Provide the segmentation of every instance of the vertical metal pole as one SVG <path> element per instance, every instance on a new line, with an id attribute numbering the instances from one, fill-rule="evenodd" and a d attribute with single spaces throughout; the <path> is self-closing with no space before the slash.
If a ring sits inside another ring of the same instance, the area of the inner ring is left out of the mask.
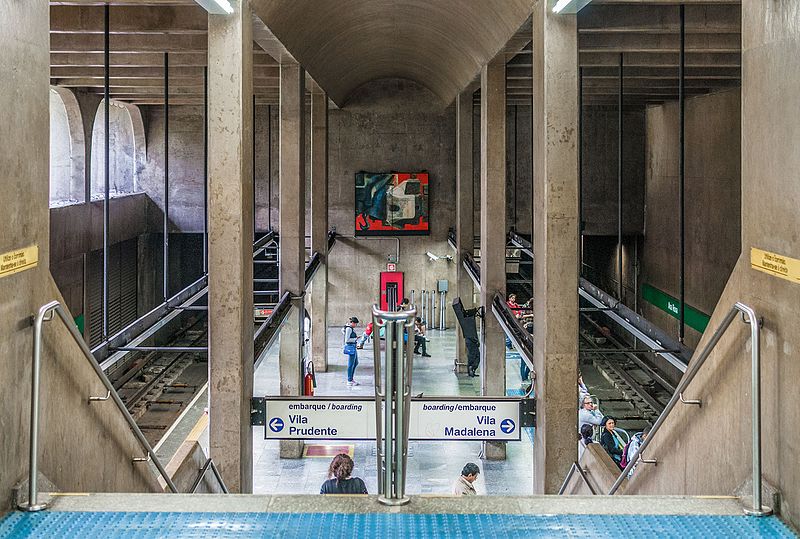
<path id="1" fill-rule="evenodd" d="M 103 216 L 103 297 L 102 301 L 103 315 L 102 341 L 106 341 L 109 333 L 108 324 L 108 279 L 109 257 L 109 226 L 110 216 L 109 212 L 110 184 L 110 57 L 110 25 L 109 6 L 107 3 L 104 7 L 104 160 L 104 193 Z"/>
<path id="2" fill-rule="evenodd" d="M 680 31 L 679 76 L 679 227 L 680 243 L 679 310 L 679 341 L 683 344 L 685 336 L 685 141 L 684 137 L 685 119 L 685 12 L 684 5 L 680 5 Z"/>
<path id="3" fill-rule="evenodd" d="M 622 217 L 622 191 L 623 169 L 623 120 L 624 66 L 623 53 L 619 53 L 619 83 L 618 106 L 618 191 L 618 213 L 617 217 L 618 225 L 617 261 L 618 269 L 618 299 L 623 302 L 623 276 L 622 235 L 623 226 Z"/>
<path id="4" fill-rule="evenodd" d="M 437 308 L 436 303 L 436 299 L 437 295 L 435 290 L 431 290 L 430 294 L 431 310 L 431 317 L 432 321 L 431 326 L 432 324 L 433 329 L 438 329 Z"/>
<path id="5" fill-rule="evenodd" d="M 384 371 L 384 391 L 385 395 L 384 408 L 384 484 L 383 497 L 390 500 L 393 496 L 392 488 L 394 484 L 393 478 L 394 460 L 393 449 L 394 431 L 393 419 L 394 393 L 394 366 L 396 349 L 395 328 L 394 322 L 386 321 L 386 361 Z"/>
<path id="6" fill-rule="evenodd" d="M 751 336 L 752 358 L 752 371 L 751 375 L 752 383 L 752 418 L 753 456 L 753 509 L 758 512 L 762 512 L 761 486 L 761 409 L 760 386 L 760 329 L 759 322 L 754 316 L 750 316 Z"/>
<path id="7" fill-rule="evenodd" d="M 583 158 L 583 67 L 579 67 L 579 76 L 578 97 L 579 101 L 578 110 L 578 156 L 578 235 L 579 239 L 578 258 L 578 274 L 582 276 L 583 260 L 583 198 L 582 194 L 583 174 L 582 164 Z"/>
<path id="8" fill-rule="evenodd" d="M 394 420 L 394 466 L 395 488 L 394 497 L 401 500 L 404 496 L 404 464 L 405 442 L 404 438 L 405 428 L 405 410 L 404 406 L 405 396 L 405 364 L 404 351 L 407 347 L 403 345 L 404 321 L 395 321 L 396 329 L 399 335 L 397 339 L 397 350 L 395 361 L 396 382 L 394 404 L 395 409 Z M 408 342 L 413 341 L 413 329 L 408 328 Z"/>
<path id="9" fill-rule="evenodd" d="M 206 275 L 208 271 L 208 67 L 204 66 L 203 74 L 204 78 L 204 155 L 203 184 L 203 206 L 204 210 L 203 229 L 203 271 Z"/>
<path id="10" fill-rule="evenodd" d="M 256 96 L 254 92 L 252 99 L 252 171 L 253 187 L 252 191 L 253 199 L 253 240 L 255 243 L 256 235 L 256 219 L 257 211 L 256 188 L 256 177 L 257 179 L 256 170 Z"/>
<path id="11" fill-rule="evenodd" d="M 29 471 L 28 504 L 19 507 L 24 511 L 33 512 L 47 508 L 45 503 L 39 504 L 37 483 L 38 469 L 38 442 L 39 420 L 39 402 L 42 324 L 45 319 L 49 320 L 52 315 L 52 310 L 49 315 L 47 310 L 41 309 L 34 319 L 34 332 L 32 366 L 31 405 L 30 440 L 29 449 Z"/>
<path id="12" fill-rule="evenodd" d="M 518 106 L 514 104 L 514 129 L 513 168 L 513 180 L 514 178 L 513 189 L 514 200 L 513 209 L 513 229 L 517 231 L 517 194 L 518 172 L 517 149 L 518 125 Z"/>
<path id="13" fill-rule="evenodd" d="M 164 171 L 164 199 L 163 240 L 163 299 L 165 303 L 169 297 L 169 61 L 168 52 L 164 52 L 164 57 Z"/>
<path id="14" fill-rule="evenodd" d="M 267 146 L 268 180 L 268 222 L 269 230 L 272 230 L 272 155 L 272 126 L 271 105 L 268 105 L 267 109 L 268 123 L 268 137 L 267 135 L 268 142 Z"/>

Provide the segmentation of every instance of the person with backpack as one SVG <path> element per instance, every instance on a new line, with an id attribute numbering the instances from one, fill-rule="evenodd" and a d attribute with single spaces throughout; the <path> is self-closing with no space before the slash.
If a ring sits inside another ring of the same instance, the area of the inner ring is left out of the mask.
<path id="1" fill-rule="evenodd" d="M 623 450 L 623 456 L 620 462 L 621 467 L 624 469 L 628 464 L 630 462 L 635 460 L 640 448 L 650 431 L 650 427 L 648 426 L 643 429 L 643 431 L 635 434 L 625 446 Z M 628 477 L 631 477 L 636 467 L 635 465 L 628 473 Z"/>
<path id="2" fill-rule="evenodd" d="M 357 317 L 354 316 L 349 319 L 348 325 L 342 328 L 343 338 L 343 353 L 348 356 L 347 381 L 348 386 L 355 386 L 360 385 L 354 378 L 355 370 L 358 364 L 357 351 L 357 347 L 358 337 L 355 328 L 359 321 Z"/>
<path id="3" fill-rule="evenodd" d="M 620 435 L 615 432 L 616 422 L 615 418 L 606 415 L 601 422 L 603 429 L 601 436 L 600 444 L 607 452 L 618 466 L 622 469 L 620 465 L 623 455 L 623 449 L 625 445 Z"/>

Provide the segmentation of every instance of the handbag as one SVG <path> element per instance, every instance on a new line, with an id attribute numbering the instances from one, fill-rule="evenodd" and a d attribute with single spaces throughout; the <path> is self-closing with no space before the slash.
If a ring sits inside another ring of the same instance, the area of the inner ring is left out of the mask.
<path id="1" fill-rule="evenodd" d="M 343 349 L 343 353 L 346 355 L 355 355 L 356 353 L 356 348 L 355 344 L 351 344 L 349 343 L 344 345 Z"/>

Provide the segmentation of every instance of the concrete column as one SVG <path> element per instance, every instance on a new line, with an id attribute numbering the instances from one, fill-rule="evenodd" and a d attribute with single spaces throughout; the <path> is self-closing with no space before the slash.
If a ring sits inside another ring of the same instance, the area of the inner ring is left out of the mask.
<path id="1" fill-rule="evenodd" d="M 210 452 L 232 492 L 252 493 L 253 464 L 250 414 L 253 385 L 253 286 L 252 239 L 253 235 L 252 132 L 252 20 L 249 0 L 234 3 L 235 12 L 230 15 L 209 15 L 208 29 L 209 119 L 208 206 L 209 218 L 209 388 Z"/>
<path id="2" fill-rule="evenodd" d="M 474 184 L 473 167 L 473 108 L 474 91 L 468 90 L 458 96 L 456 104 L 456 238 L 457 245 L 456 268 L 456 292 L 466 308 L 472 308 L 474 284 L 463 266 L 464 255 L 473 253 L 474 239 L 474 209 L 473 188 Z M 458 372 L 466 372 L 467 354 L 460 325 L 456 324 L 458 341 L 457 346 Z"/>
<path id="3" fill-rule="evenodd" d="M 505 295 L 506 281 L 505 257 L 506 227 L 506 84 L 505 58 L 501 55 L 484 66 L 481 73 L 481 208 L 480 238 L 481 262 L 481 304 L 487 312 L 483 320 L 483 339 L 481 349 L 481 395 L 505 396 L 506 380 L 505 335 L 491 310 L 491 303 L 496 294 Z M 506 455 L 505 443 L 484 442 L 484 453 L 486 458 L 492 460 L 504 460 Z"/>
<path id="4" fill-rule="evenodd" d="M 297 63 L 280 65 L 280 143 L 279 147 L 280 179 L 279 193 L 280 197 L 279 228 L 280 237 L 279 254 L 280 269 L 279 274 L 281 295 L 288 291 L 294 298 L 290 312 L 280 334 L 279 370 L 281 395 L 296 396 L 301 394 L 302 384 L 303 296 L 305 285 L 305 72 Z M 303 441 L 282 441 L 280 445 L 280 458 L 301 458 Z"/>
<path id="5" fill-rule="evenodd" d="M 533 6 L 533 161 L 534 195 L 533 199 L 534 263 L 534 363 L 536 376 L 537 416 L 534 445 L 534 494 L 556 494 L 576 454 L 577 424 L 578 302 L 577 290 L 578 216 L 578 126 L 577 39 L 576 16 L 552 14 L 545 0 L 540 0 Z"/>
<path id="6" fill-rule="evenodd" d="M 328 267 L 327 262 L 328 240 L 328 188 L 328 96 L 318 88 L 312 92 L 311 102 L 311 251 L 320 253 L 321 263 L 313 281 L 310 300 L 311 308 L 311 357 L 317 371 L 328 371 L 327 349 L 327 319 Z"/>

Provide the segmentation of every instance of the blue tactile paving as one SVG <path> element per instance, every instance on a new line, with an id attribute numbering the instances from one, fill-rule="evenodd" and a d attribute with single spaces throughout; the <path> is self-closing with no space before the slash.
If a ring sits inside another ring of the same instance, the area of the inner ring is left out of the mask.
<path id="1" fill-rule="evenodd" d="M 0 520 L 0 539 L 34 538 L 100 538 L 104 539 L 195 538 L 227 539 L 232 538 L 331 539 L 343 538 L 426 539 L 491 537 L 504 539 L 549 537 L 604 538 L 636 537 L 681 538 L 795 537 L 789 529 L 775 517 L 719 516 L 574 515 L 412 514 L 257 513 L 113 512 L 64 512 L 47 511 L 39 513 L 12 513 Z"/>

